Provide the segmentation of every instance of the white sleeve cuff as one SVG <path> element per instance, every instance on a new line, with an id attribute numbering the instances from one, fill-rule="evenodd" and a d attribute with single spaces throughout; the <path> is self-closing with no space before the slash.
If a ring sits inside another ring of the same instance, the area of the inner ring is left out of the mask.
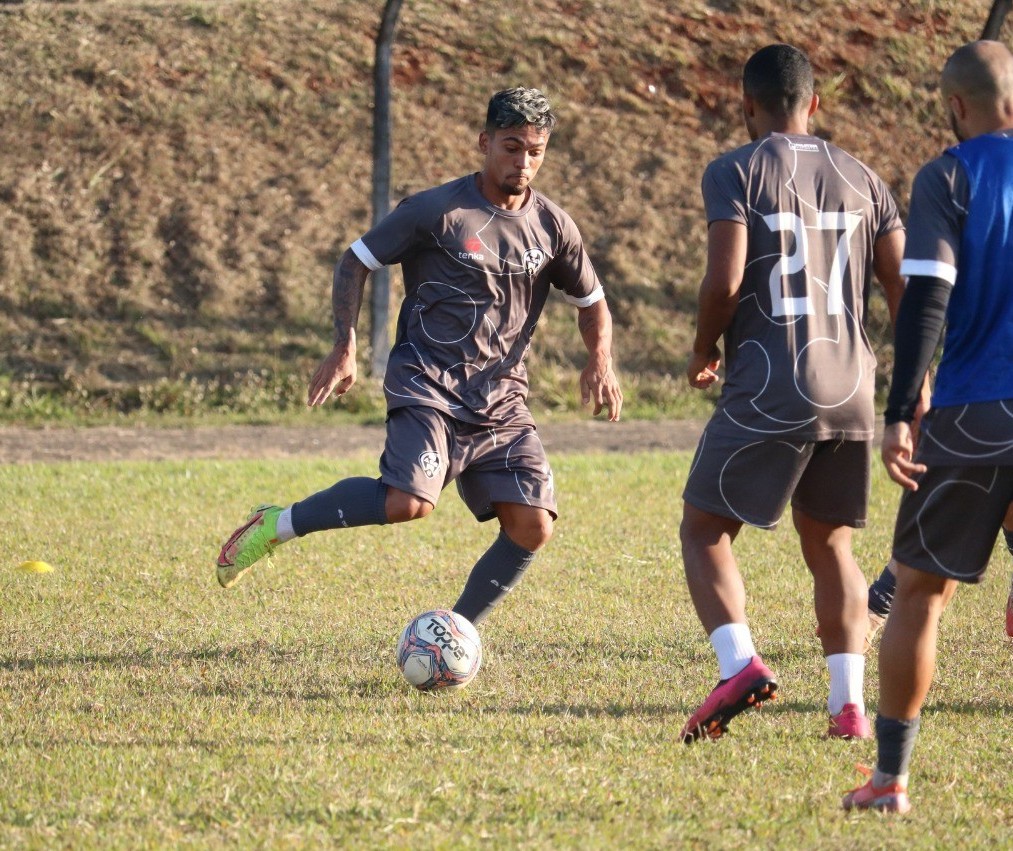
<path id="1" fill-rule="evenodd" d="M 579 308 L 583 308 L 588 307 L 605 298 L 604 289 L 599 285 L 588 295 L 584 297 L 574 297 L 564 292 L 563 297 L 566 302 Z"/>
<path id="2" fill-rule="evenodd" d="M 952 286 L 956 282 L 957 270 L 953 265 L 936 260 L 923 260 L 905 258 L 902 262 L 900 271 L 902 275 L 908 278 L 916 276 L 932 277 L 944 280 Z"/>
<path id="3" fill-rule="evenodd" d="M 353 252 L 364 265 L 371 271 L 377 271 L 385 265 L 378 261 L 360 238 L 355 241 L 350 247 Z"/>

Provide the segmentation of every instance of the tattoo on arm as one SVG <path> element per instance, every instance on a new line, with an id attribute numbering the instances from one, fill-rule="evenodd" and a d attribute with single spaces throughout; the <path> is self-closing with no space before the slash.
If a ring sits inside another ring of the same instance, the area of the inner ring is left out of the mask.
<path id="1" fill-rule="evenodd" d="M 596 315 L 589 311 L 583 310 L 578 312 L 578 328 L 583 337 L 590 331 L 594 330 L 598 323 Z"/>
<path id="2" fill-rule="evenodd" d="M 589 352 L 600 351 L 609 356 L 611 349 L 611 317 L 604 299 L 589 307 L 579 309 L 577 319 L 578 328 L 586 347 Z"/>
<path id="3" fill-rule="evenodd" d="M 349 249 L 335 267 L 332 288 L 332 306 L 334 325 L 333 341 L 335 346 L 347 345 L 353 336 L 361 306 L 368 270 Z"/>

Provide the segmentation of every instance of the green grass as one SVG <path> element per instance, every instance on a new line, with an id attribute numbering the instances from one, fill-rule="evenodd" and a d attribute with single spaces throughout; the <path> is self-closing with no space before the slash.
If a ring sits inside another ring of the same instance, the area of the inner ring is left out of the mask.
<path id="1" fill-rule="evenodd" d="M 451 488 L 432 518 L 408 526 L 331 532 L 287 545 L 231 593 L 214 585 L 212 562 L 220 543 L 255 499 L 294 499 L 348 474 L 374 474 L 375 460 L 25 465 L 0 468 L 5 507 L 0 596 L 0 847 L 436 847 L 608 848 L 733 847 L 998 847 L 1008 840 L 1011 821 L 1009 645 L 1003 638 L 1000 616 L 1010 563 L 998 549 L 986 584 L 959 594 L 943 622 L 937 682 L 930 695 L 913 769 L 914 813 L 906 819 L 844 816 L 839 793 L 857 783 L 854 762 L 873 760 L 874 745 L 824 741 L 826 672 L 814 635 L 811 589 L 790 530 L 743 532 L 737 548 L 748 579 L 753 635 L 783 684 L 779 701 L 737 721 L 724 741 L 688 748 L 675 741 L 679 726 L 716 680 L 716 665 L 688 600 L 678 553 L 679 488 L 688 468 L 688 454 L 556 456 L 554 466 L 562 500 L 556 535 L 523 584 L 483 628 L 486 662 L 477 680 L 462 693 L 430 697 L 409 689 L 394 667 L 393 646 L 403 622 L 425 608 L 452 603 L 471 564 L 495 532 L 473 522 Z M 886 557 L 897 492 L 877 468 L 870 529 L 857 536 L 856 551 L 871 577 Z M 15 569 L 23 559 L 47 559 L 56 572 L 30 576 Z M 875 708 L 875 657 L 866 696 Z"/>

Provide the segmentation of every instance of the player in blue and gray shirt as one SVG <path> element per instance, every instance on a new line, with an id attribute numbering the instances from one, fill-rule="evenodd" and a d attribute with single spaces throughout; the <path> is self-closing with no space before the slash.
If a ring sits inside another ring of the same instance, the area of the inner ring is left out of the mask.
<path id="1" fill-rule="evenodd" d="M 978 41 L 958 49 L 943 66 L 942 89 L 959 144 L 924 167 L 915 178 L 902 271 L 909 279 L 896 324 L 896 359 L 887 409 L 882 456 L 890 476 L 905 488 L 895 527 L 893 557 L 897 567 L 897 588 L 880 649 L 880 703 L 875 725 L 878 744 L 877 766 L 869 782 L 845 796 L 843 807 L 904 813 L 910 809 L 907 788 L 909 762 L 920 724 L 920 711 L 933 678 L 939 617 L 956 584 L 980 582 L 1013 496 L 1013 174 L 1013 54 L 1000 42 Z M 922 420 L 916 454 L 912 430 L 917 395 L 945 325 L 945 339 L 930 409 Z"/>

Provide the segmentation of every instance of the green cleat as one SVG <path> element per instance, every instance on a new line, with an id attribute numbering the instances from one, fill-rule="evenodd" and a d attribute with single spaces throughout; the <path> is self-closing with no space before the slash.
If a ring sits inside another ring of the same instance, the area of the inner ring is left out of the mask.
<path id="1" fill-rule="evenodd" d="M 232 588 L 252 566 L 256 562 L 265 556 L 270 556 L 275 548 L 281 543 L 277 537 L 277 520 L 283 509 L 278 505 L 262 504 L 253 509 L 244 524 L 236 529 L 222 548 L 217 560 L 217 580 L 223 588 Z"/>

